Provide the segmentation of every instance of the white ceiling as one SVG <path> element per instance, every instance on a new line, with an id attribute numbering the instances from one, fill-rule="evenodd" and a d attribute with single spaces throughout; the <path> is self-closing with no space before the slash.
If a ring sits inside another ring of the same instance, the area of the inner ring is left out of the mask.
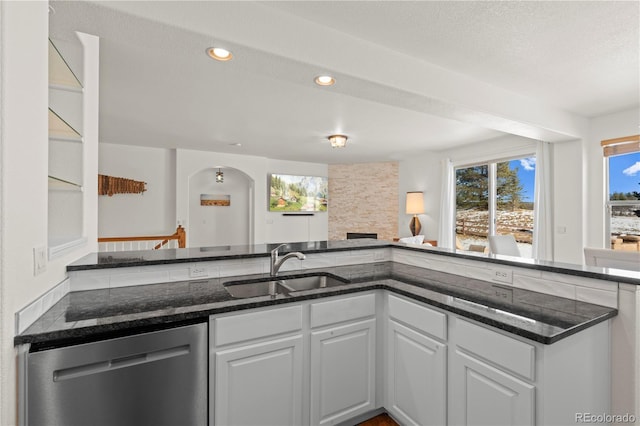
<path id="1" fill-rule="evenodd" d="M 474 2 L 440 1 L 410 2 L 281 1 L 277 2 L 52 2 L 55 12 L 50 19 L 51 38 L 70 39 L 72 29 L 101 36 L 100 93 L 100 142 L 227 152 L 290 160 L 330 163 L 377 161 L 403 158 L 430 150 L 440 150 L 502 136 L 505 131 L 531 137 L 561 134 L 556 123 L 571 122 L 639 106 L 640 3 L 607 1 Z M 232 49 L 235 59 L 223 64 L 205 56 L 206 47 L 222 45 Z M 330 149 L 325 137 L 338 131 L 351 137 L 346 150 Z M 323 71 L 332 71 L 339 83 L 326 89 L 313 85 L 313 78 Z"/>

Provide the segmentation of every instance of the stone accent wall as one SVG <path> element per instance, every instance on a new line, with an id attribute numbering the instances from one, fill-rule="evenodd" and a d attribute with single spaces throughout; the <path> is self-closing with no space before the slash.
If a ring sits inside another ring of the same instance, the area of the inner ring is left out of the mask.
<path id="1" fill-rule="evenodd" d="M 345 240 L 347 232 L 378 233 L 378 239 L 392 240 L 398 233 L 399 179 L 398 174 L 399 166 L 397 162 L 329 165 L 329 198 L 328 221 L 328 240 Z"/>

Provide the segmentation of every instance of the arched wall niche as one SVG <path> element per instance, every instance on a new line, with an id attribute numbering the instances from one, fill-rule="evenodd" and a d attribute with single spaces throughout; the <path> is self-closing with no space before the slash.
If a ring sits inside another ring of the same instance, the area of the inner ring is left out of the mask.
<path id="1" fill-rule="evenodd" d="M 200 247 L 253 244 L 254 210 L 254 180 L 241 170 L 231 167 L 220 166 L 202 169 L 189 176 L 189 225 L 187 235 L 189 247 Z M 220 183 L 216 182 L 216 173 L 219 169 L 224 174 L 224 181 Z M 212 200 L 203 202 L 201 200 Z"/>

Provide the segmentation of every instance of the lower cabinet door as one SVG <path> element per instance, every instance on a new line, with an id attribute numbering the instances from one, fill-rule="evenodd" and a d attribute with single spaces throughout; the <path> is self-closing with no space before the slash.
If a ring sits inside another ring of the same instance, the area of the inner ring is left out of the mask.
<path id="1" fill-rule="evenodd" d="M 375 409 L 375 319 L 372 319 L 311 333 L 311 356 L 310 401 L 311 425 L 334 424 Z"/>
<path id="2" fill-rule="evenodd" d="M 445 345 L 410 329 L 392 320 L 388 320 L 387 374 L 387 403 L 386 407 L 393 416 L 403 424 L 410 425 L 446 425 L 446 369 L 447 353 Z"/>
<path id="3" fill-rule="evenodd" d="M 450 424 L 463 425 L 490 425 L 494 426 L 509 425 L 535 425 L 535 387 L 505 372 L 487 364 L 465 353 L 455 350 L 451 372 L 451 384 Z"/>
<path id="4" fill-rule="evenodd" d="M 215 357 L 215 425 L 302 425 L 302 388 L 303 378 L 302 374 L 303 360 L 302 355 L 303 339 L 302 335 L 279 339 L 216 352 Z"/>

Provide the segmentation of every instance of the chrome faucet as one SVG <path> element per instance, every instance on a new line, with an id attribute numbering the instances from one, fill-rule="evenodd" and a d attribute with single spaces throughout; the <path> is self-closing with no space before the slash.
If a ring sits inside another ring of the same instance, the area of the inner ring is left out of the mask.
<path id="1" fill-rule="evenodd" d="M 303 253 L 299 252 L 291 252 L 279 258 L 278 250 L 288 244 L 282 244 L 277 247 L 271 251 L 270 276 L 277 276 L 279 270 L 283 263 L 287 260 L 293 257 L 297 257 L 299 260 L 303 260 L 307 257 Z"/>

